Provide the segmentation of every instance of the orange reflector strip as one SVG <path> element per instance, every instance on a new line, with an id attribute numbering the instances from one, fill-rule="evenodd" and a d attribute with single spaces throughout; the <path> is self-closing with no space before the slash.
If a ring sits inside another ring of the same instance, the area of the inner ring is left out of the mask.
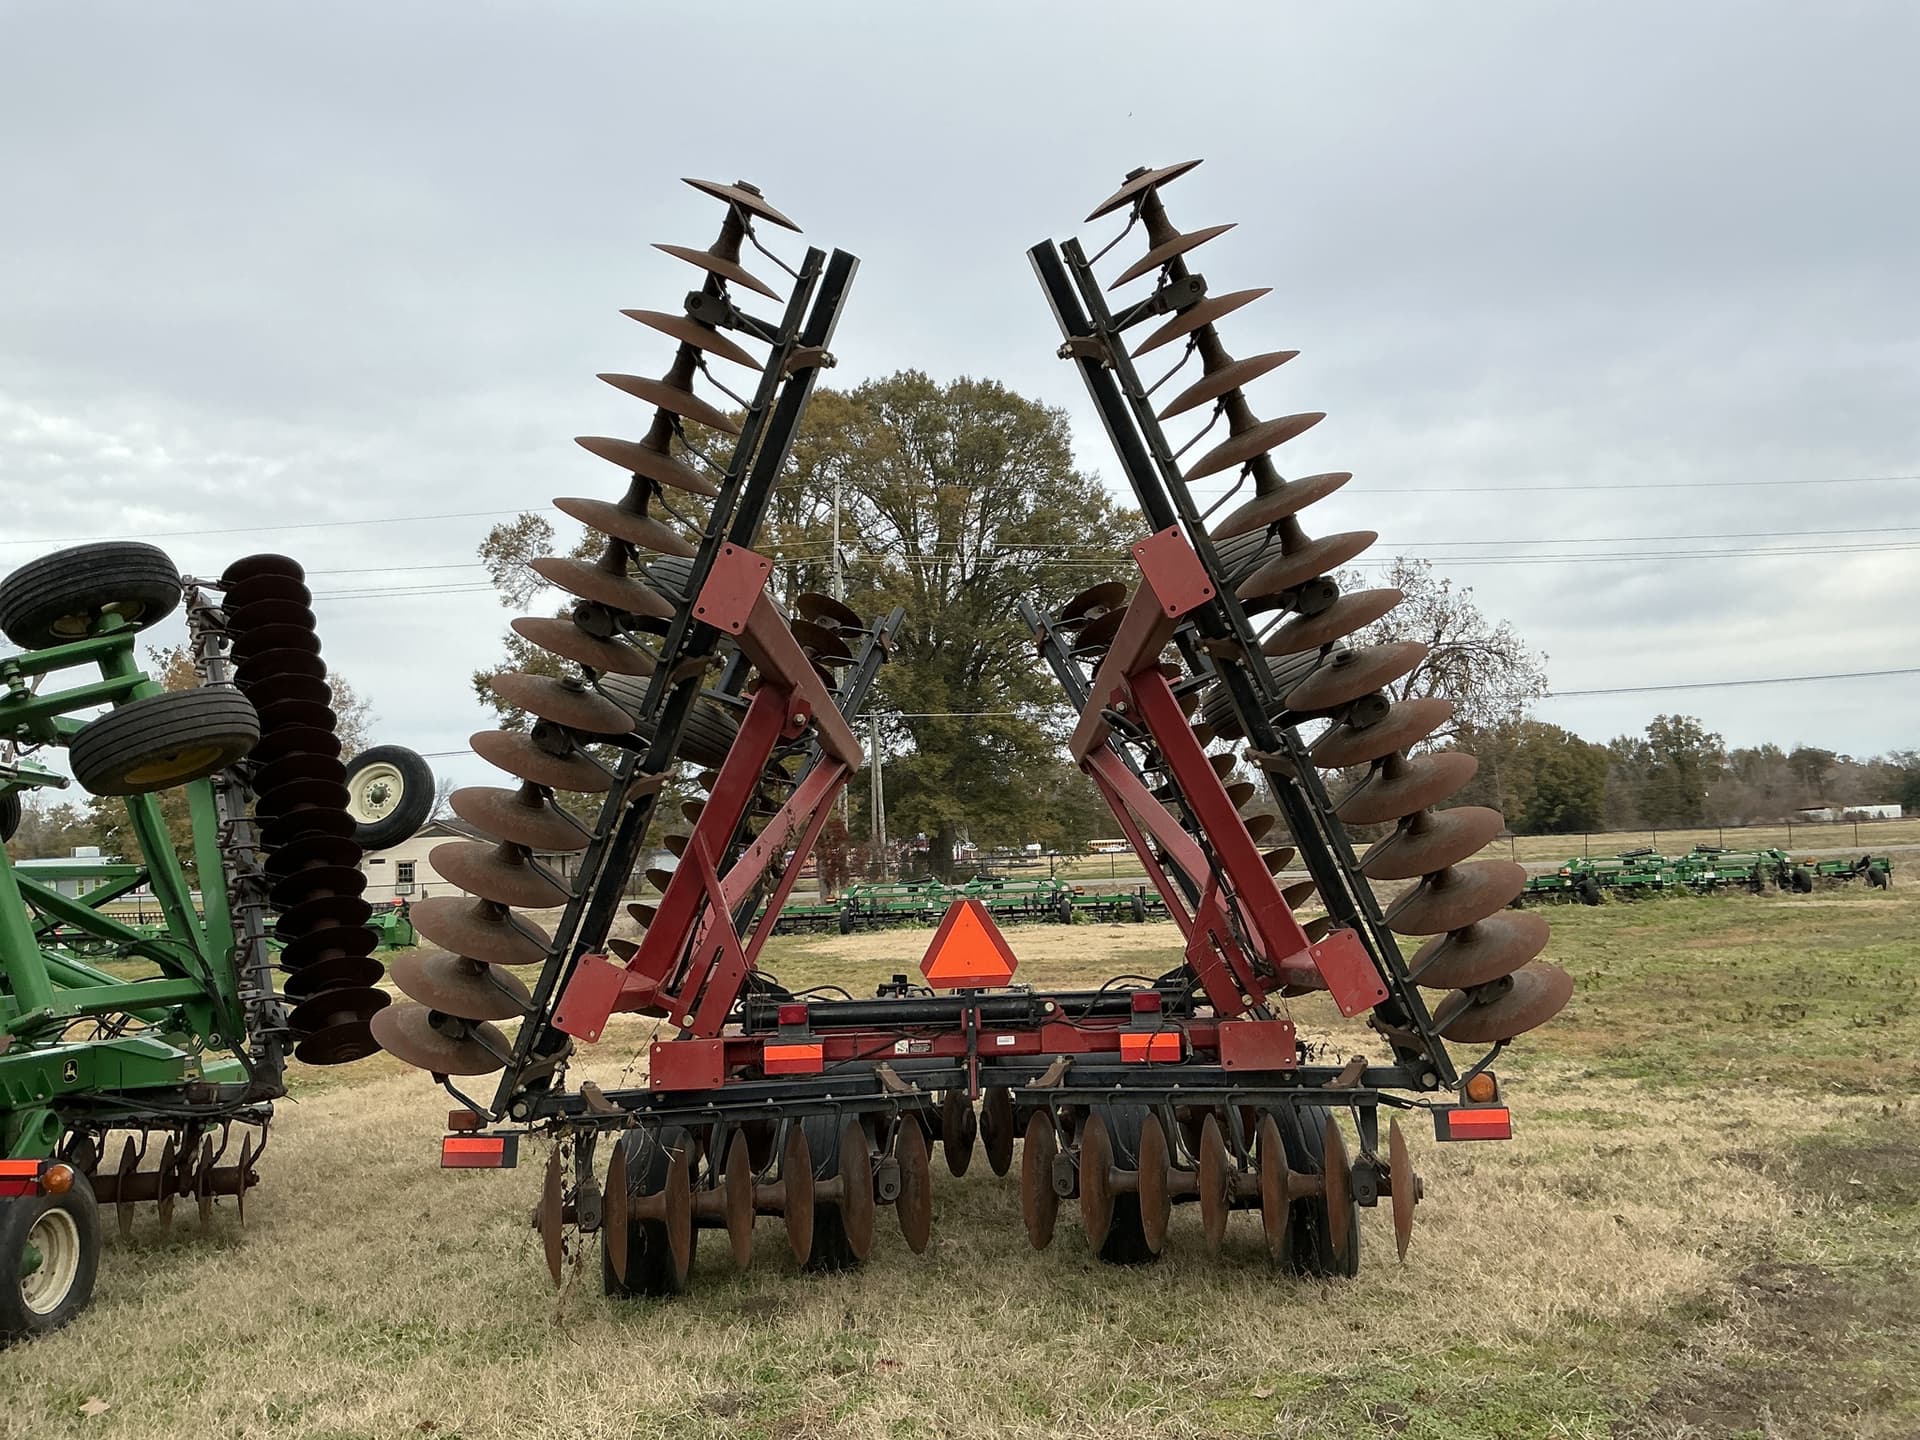
<path id="1" fill-rule="evenodd" d="M 477 1136 L 467 1135 L 447 1135 L 442 1142 L 441 1168 L 514 1168 L 517 1162 L 517 1137 L 498 1135 Z"/>
<path id="2" fill-rule="evenodd" d="M 1120 1052 L 1123 1063 L 1178 1062 L 1183 1054 L 1180 1032 L 1176 1031 L 1158 1031 L 1150 1032 L 1124 1031 L 1120 1034 Z"/>
<path id="3" fill-rule="evenodd" d="M 763 1047 L 763 1067 L 767 1075 L 821 1073 L 824 1068 L 824 1047 L 821 1042 L 789 1044 L 769 1044 Z"/>
<path id="4" fill-rule="evenodd" d="M 39 1178 L 43 1162 L 37 1159 L 23 1160 L 0 1160 L 0 1197 L 17 1198 L 37 1195 L 40 1191 Z"/>
<path id="5" fill-rule="evenodd" d="M 1444 1109 L 1435 1111 L 1436 1138 L 1441 1141 L 1492 1140 L 1506 1140 L 1512 1137 L 1511 1113 L 1506 1107 Z"/>

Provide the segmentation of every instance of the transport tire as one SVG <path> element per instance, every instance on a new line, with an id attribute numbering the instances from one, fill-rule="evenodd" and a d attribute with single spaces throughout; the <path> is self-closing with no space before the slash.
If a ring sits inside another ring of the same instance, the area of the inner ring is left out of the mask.
<path id="1" fill-rule="evenodd" d="M 1113 1216 L 1107 1237 L 1097 1255 L 1103 1262 L 1120 1265 L 1141 1265 L 1151 1263 L 1158 1258 L 1148 1244 L 1138 1195 L 1131 1193 L 1115 1194 Z M 1102 1104 L 1091 1107 L 1104 1121 L 1116 1169 L 1136 1169 L 1142 1131 L 1151 1110 L 1141 1104 Z"/>
<path id="2" fill-rule="evenodd" d="M 20 792 L 16 790 L 0 794 L 0 844 L 10 841 L 17 832 L 23 819 L 23 804 Z"/>
<path id="3" fill-rule="evenodd" d="M 1791 874 L 1792 888 L 1794 892 L 1803 894 L 1812 892 L 1813 887 L 1813 875 L 1806 867 L 1795 867 Z"/>
<path id="4" fill-rule="evenodd" d="M 40 649 L 88 638 L 109 615 L 142 630 L 171 614 L 181 601 L 182 583 L 174 562 L 159 548 L 139 542 L 100 542 L 59 551 L 22 564 L 0 584 L 0 630 L 14 643 L 28 649 Z"/>
<path id="5" fill-rule="evenodd" d="M 608 1296 L 663 1298 L 684 1293 L 689 1284 L 676 1274 L 664 1220 L 630 1219 L 627 1229 L 628 1274 L 624 1283 L 616 1274 L 606 1249 L 604 1227 L 602 1233 L 603 1289 Z M 662 1130 L 638 1129 L 623 1133 L 615 1144 L 625 1148 L 628 1183 L 635 1195 L 656 1193 L 665 1187 L 673 1152 L 693 1145 L 692 1135 L 681 1127 L 669 1127 Z M 699 1230 L 697 1226 L 691 1232 L 691 1246 L 697 1252 Z"/>
<path id="6" fill-rule="evenodd" d="M 68 1323 L 89 1303 L 97 1278 L 102 1241 L 98 1204 L 86 1176 L 76 1168 L 71 1187 L 65 1194 L 0 1200 L 0 1278 L 0 1345 L 50 1332 Z M 31 1263 L 32 1273 L 21 1273 Z"/>
<path id="7" fill-rule="evenodd" d="M 1074 920 L 1074 906 L 1071 899 L 1063 897 L 1056 904 L 1054 918 L 1061 924 L 1072 924 Z"/>
<path id="8" fill-rule="evenodd" d="M 231 766 L 245 756 L 260 739 L 259 719 L 250 702 L 235 689 L 220 686 L 161 693 L 117 707 L 85 725 L 69 742 L 69 763 L 78 782 L 92 794 L 118 796 L 149 793 L 183 785 Z"/>
<path id="9" fill-rule="evenodd" d="M 1332 1250 L 1327 1203 L 1323 1197 L 1308 1197 L 1295 1202 L 1293 1208 L 1291 1267 L 1298 1273 L 1321 1278 L 1353 1277 L 1358 1271 L 1360 1236 L 1357 1201 L 1348 1200 L 1348 1250 L 1343 1263 Z M 1318 1175 L 1324 1171 L 1324 1130 L 1331 1112 L 1325 1107 L 1311 1106 L 1296 1110 L 1290 1106 L 1277 1106 L 1271 1111 L 1281 1135 L 1289 1167 L 1302 1173 Z"/>
<path id="10" fill-rule="evenodd" d="M 738 731 L 738 722 L 721 702 L 702 697 L 694 701 L 682 732 L 676 758 L 715 768 L 722 765 Z M 605 696 L 630 714 L 639 714 L 650 681 L 614 675 L 602 675 L 598 686 Z M 650 741 L 656 729 L 651 722 L 641 723 L 635 733 Z"/>
<path id="11" fill-rule="evenodd" d="M 848 908 L 840 911 L 837 917 L 837 925 L 838 931 L 842 936 L 851 934 L 855 927 L 855 921 L 854 912 Z"/>
<path id="12" fill-rule="evenodd" d="M 1129 897 L 1129 905 L 1130 917 L 1134 923 L 1145 923 L 1147 916 L 1145 897 L 1140 893 L 1136 892 Z"/>
<path id="13" fill-rule="evenodd" d="M 1890 872 L 1873 868 L 1869 868 L 1866 872 L 1868 884 L 1874 888 L 1889 888 L 1891 883 Z M 17 797 L 15 801 L 17 808 Z"/>
<path id="14" fill-rule="evenodd" d="M 1580 903 L 1590 906 L 1597 906 L 1603 903 L 1603 895 L 1601 885 L 1591 876 L 1585 876 L 1576 885 L 1576 894 Z"/>
<path id="15" fill-rule="evenodd" d="M 418 753 L 399 745 L 380 745 L 359 753 L 346 766 L 346 785 L 349 791 L 348 812 L 355 822 L 354 840 L 365 851 L 377 851 L 404 843 L 425 826 L 433 812 L 436 787 L 432 769 Z"/>

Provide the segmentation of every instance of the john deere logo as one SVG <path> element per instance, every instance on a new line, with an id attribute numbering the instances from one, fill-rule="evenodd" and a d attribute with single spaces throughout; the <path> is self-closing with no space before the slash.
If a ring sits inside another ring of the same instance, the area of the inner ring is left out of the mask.
<path id="1" fill-rule="evenodd" d="M 69 1058 L 64 1062 L 62 1074 L 64 1083 L 77 1083 L 79 1076 L 77 1060 Z"/>

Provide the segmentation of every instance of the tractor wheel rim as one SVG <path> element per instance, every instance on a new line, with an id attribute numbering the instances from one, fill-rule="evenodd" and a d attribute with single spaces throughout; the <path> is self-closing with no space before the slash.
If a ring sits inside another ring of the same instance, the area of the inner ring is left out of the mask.
<path id="1" fill-rule="evenodd" d="M 154 784 L 167 785 L 179 780 L 198 777 L 220 758 L 223 748 L 213 743 L 174 750 L 151 758 L 128 770 L 121 778 L 128 783 L 142 785 Z"/>
<path id="2" fill-rule="evenodd" d="M 45 1211 L 28 1231 L 27 1242 L 39 1254 L 40 1262 L 36 1269 L 19 1280 L 24 1306 L 35 1315 L 51 1315 L 66 1301 L 76 1282 L 80 1268 L 81 1242 L 78 1225 L 68 1210 L 56 1208 Z"/>
<path id="3" fill-rule="evenodd" d="M 384 818 L 398 806 L 404 789 L 404 780 L 397 766 L 385 763 L 377 763 L 361 770 L 356 776 L 348 806 L 349 814 L 359 824 L 369 824 Z"/>

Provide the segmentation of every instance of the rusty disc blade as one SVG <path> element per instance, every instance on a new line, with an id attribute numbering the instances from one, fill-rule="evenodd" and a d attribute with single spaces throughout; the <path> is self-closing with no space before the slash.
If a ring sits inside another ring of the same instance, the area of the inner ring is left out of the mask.
<path id="1" fill-rule="evenodd" d="M 610 385 L 649 404 L 728 435 L 737 436 L 741 433 L 740 423 L 725 412 L 696 395 L 691 390 L 660 379 L 621 373 L 603 372 L 596 377 Z"/>
<path id="2" fill-rule="evenodd" d="M 1192 232 L 1179 233 L 1155 246 L 1130 266 L 1106 287 L 1110 291 L 1115 290 L 1234 228 L 1236 221 L 1201 228 Z"/>
<path id="3" fill-rule="evenodd" d="M 1269 1256 L 1276 1261 L 1284 1260 L 1291 1249 L 1294 1178 L 1287 1164 L 1284 1147 L 1276 1122 L 1271 1114 L 1262 1114 L 1257 1129 L 1257 1152 L 1263 1225 Z"/>
<path id="4" fill-rule="evenodd" d="M 1242 600 L 1252 602 L 1274 599 L 1318 576 L 1329 573 L 1352 560 L 1367 549 L 1377 538 L 1377 531 L 1354 531 L 1337 533 L 1309 540 L 1288 550 L 1284 547 L 1279 555 L 1268 555 L 1254 572 L 1237 586 L 1236 592 Z"/>
<path id="5" fill-rule="evenodd" d="M 870 1254 L 875 1234 L 875 1205 L 872 1158 L 864 1128 L 857 1117 L 849 1117 L 842 1126 L 839 1138 L 839 1175 L 842 1181 L 841 1218 L 849 1249 L 856 1259 L 863 1260 Z"/>
<path id="6" fill-rule="evenodd" d="M 1170 1157 L 1166 1136 L 1157 1114 L 1149 1113 L 1143 1121 L 1137 1155 L 1136 1190 L 1144 1242 L 1150 1254 L 1158 1255 L 1164 1251 L 1171 1212 L 1170 1185 Z"/>
<path id="7" fill-rule="evenodd" d="M 1217 1256 L 1223 1245 L 1234 1196 L 1236 1173 L 1217 1116 L 1209 1110 L 1202 1123 L 1198 1148 L 1197 1189 L 1205 1240 L 1209 1254 Z"/>
<path id="8" fill-rule="evenodd" d="M 1325 419 L 1325 412 L 1302 412 L 1256 423 L 1222 441 L 1198 458 L 1187 472 L 1185 478 L 1190 483 L 1242 465 L 1281 446 Z"/>
<path id="9" fill-rule="evenodd" d="M 490 731 L 476 732 L 469 740 L 476 754 L 489 763 L 525 781 L 580 793 L 602 793 L 611 787 L 612 776 L 577 748 L 563 754 L 554 754 L 526 732 Z"/>
<path id="10" fill-rule="evenodd" d="M 1115 608 L 1086 619 L 1078 628 L 1071 646 L 1071 653 L 1078 656 L 1094 654 L 1104 650 L 1112 641 L 1124 620 L 1126 612 L 1125 608 Z"/>
<path id="11" fill-rule="evenodd" d="M 635 902 L 627 905 L 626 908 L 630 916 L 643 927 L 650 927 L 656 918 L 658 909 L 657 905 L 644 902 Z"/>
<path id="12" fill-rule="evenodd" d="M 694 555 L 694 546 L 676 530 L 664 522 L 641 511 L 601 500 L 575 497 L 555 497 L 554 506 L 570 517 L 603 534 L 660 554 L 685 558 Z"/>
<path id="13" fill-rule="evenodd" d="M 244 1228 L 245 1222 L 245 1198 L 248 1188 L 257 1183 L 252 1171 L 254 1156 L 252 1135 L 244 1135 L 238 1164 L 240 1183 L 234 1197 L 237 1222 Z"/>
<path id="14" fill-rule="evenodd" d="M 342 989 L 365 989 L 375 986 L 385 973 L 386 966 L 370 955 L 337 955 L 293 969 L 280 990 L 289 1000 L 302 1001 L 326 991 Z"/>
<path id="15" fill-rule="evenodd" d="M 595 436 L 577 436 L 575 442 L 590 453 L 648 481 L 706 498 L 717 497 L 718 487 L 703 474 L 686 464 L 643 443 L 613 437 Z"/>
<path id="16" fill-rule="evenodd" d="M 734 341 L 711 326 L 704 325 L 685 314 L 639 309 L 622 309 L 622 314 L 679 342 L 750 369 L 759 370 L 761 363 Z"/>
<path id="17" fill-rule="evenodd" d="M 1289 908 L 1296 910 L 1304 903 L 1312 899 L 1317 892 L 1317 883 L 1311 880 L 1305 880 L 1284 887 L 1281 892 L 1282 898 Z"/>
<path id="18" fill-rule="evenodd" d="M 1232 313 L 1271 292 L 1271 286 L 1207 296 L 1170 317 L 1154 330 L 1130 353 L 1137 359 L 1152 351 L 1181 338 Z"/>
<path id="19" fill-rule="evenodd" d="M 1409 973 L 1417 983 L 1437 989 L 1466 989 L 1491 982 L 1514 972 L 1541 953 L 1550 939 L 1550 924 L 1540 915 L 1524 911 L 1506 911 L 1486 917 L 1461 930 L 1433 938 L 1422 945 L 1409 962 Z"/>
<path id="20" fill-rule="evenodd" d="M 130 1179 L 137 1169 L 138 1153 L 134 1140 L 129 1136 L 124 1142 L 118 1167 L 115 1201 L 116 1215 L 119 1233 L 123 1240 L 131 1238 L 134 1222 L 134 1202 L 129 1193 Z"/>
<path id="21" fill-rule="evenodd" d="M 411 1065 L 436 1074 L 478 1075 L 502 1070 L 509 1047 L 505 1034 L 489 1023 L 461 1021 L 452 1017 L 435 1017 L 424 1005 L 406 1004 L 391 1006 L 373 1016 L 371 1023 L 374 1036 L 380 1047 Z"/>
<path id="22" fill-rule="evenodd" d="M 997 1177 L 1004 1177 L 1010 1169 L 1016 1135 L 1016 1123 L 1011 1090 L 1004 1086 L 989 1086 L 983 1093 L 979 1122 L 979 1133 L 990 1170 Z"/>
<path id="23" fill-rule="evenodd" d="M 923 1254 L 930 1240 L 932 1207 L 930 1162 L 925 1132 L 918 1117 L 909 1112 L 900 1119 L 895 1147 L 895 1156 L 900 1176 L 900 1190 L 895 1203 L 897 1219 L 908 1248 L 915 1254 Z"/>
<path id="24" fill-rule="evenodd" d="M 1417 1179 L 1412 1171 L 1408 1148 L 1397 1117 L 1390 1117 L 1389 1132 L 1389 1181 L 1391 1189 L 1392 1216 L 1398 1259 L 1403 1262 L 1411 1241 L 1415 1205 L 1419 1199 Z"/>
<path id="25" fill-rule="evenodd" d="M 1402 759 L 1391 758 L 1336 804 L 1336 814 L 1347 825 L 1387 823 L 1442 802 L 1463 788 L 1477 772 L 1478 759 L 1463 751 L 1439 751 Z"/>
<path id="26" fill-rule="evenodd" d="M 1282 656 L 1320 649 L 1359 631 L 1379 620 L 1399 603 L 1403 592 L 1393 588 L 1380 588 L 1354 592 L 1341 597 L 1326 609 L 1313 616 L 1300 616 L 1288 621 L 1262 644 L 1263 653 L 1269 656 Z"/>
<path id="27" fill-rule="evenodd" d="M 864 623 L 858 613 L 834 597 L 816 592 L 803 592 L 794 599 L 794 609 L 801 617 L 826 628 L 842 630 L 864 630 Z"/>
<path id="28" fill-rule="evenodd" d="M 677 858 L 683 857 L 691 838 L 690 834 L 679 832 L 671 832 L 662 836 L 662 846 Z"/>
<path id="29" fill-rule="evenodd" d="M 539 1209 L 539 1228 L 546 1265 L 553 1283 L 558 1286 L 561 1281 L 564 1252 L 562 1169 L 559 1147 L 556 1143 L 551 1150 L 544 1174 Z"/>
<path id="30" fill-rule="evenodd" d="M 543 963 L 551 940 L 543 930 L 496 903 L 468 897 L 436 896 L 414 902 L 409 915 L 417 931 L 430 942 L 450 952 L 495 965 L 519 966 Z"/>
<path id="31" fill-rule="evenodd" d="M 673 244 L 654 242 L 654 248 L 733 283 L 772 299 L 780 299 L 775 291 L 735 262 L 706 250 Z"/>
<path id="32" fill-rule="evenodd" d="M 1160 412 L 1159 418 L 1164 421 L 1221 397 L 1255 380 L 1297 356 L 1297 350 L 1284 350 L 1255 355 L 1211 369 L 1184 390 Z"/>
<path id="33" fill-rule="evenodd" d="M 756 188 L 749 188 L 743 183 L 730 184 L 683 176 L 683 182 L 695 189 L 738 208 L 747 214 L 788 230 L 799 231 L 800 227 L 765 201 Z"/>
<path id="34" fill-rule="evenodd" d="M 803 618 L 795 618 L 789 622 L 789 628 L 801 646 L 821 663 L 831 665 L 849 664 L 853 656 L 837 629 L 824 627 Z"/>
<path id="35" fill-rule="evenodd" d="M 510 973 L 468 958 L 440 952 L 412 952 L 395 958 L 391 971 L 396 986 L 410 998 L 444 1014 L 469 1020 L 496 1021 L 517 1018 L 527 1013 L 532 1000 L 525 984 Z"/>
<path id="36" fill-rule="evenodd" d="M 531 560 L 530 566 L 547 581 L 565 592 L 603 605 L 622 613 L 645 618 L 670 619 L 675 613 L 674 606 L 651 587 L 627 574 L 611 570 L 599 564 L 571 558 L 547 556 Z"/>
<path id="37" fill-rule="evenodd" d="M 1081 1129 L 1078 1166 L 1079 1182 L 1079 1203 L 1083 1227 L 1090 1248 L 1097 1254 L 1104 1246 L 1109 1234 L 1115 1207 L 1115 1199 L 1112 1187 L 1112 1148 L 1103 1116 L 1098 1108 L 1092 1108 Z"/>
<path id="38" fill-rule="evenodd" d="M 1155 169 L 1144 170 L 1132 176 L 1112 195 L 1093 210 L 1086 218 L 1092 221 L 1133 202 L 1148 191 L 1180 177 L 1202 163 L 1200 158 Z"/>
<path id="39" fill-rule="evenodd" d="M 755 1216 L 755 1172 L 744 1130 L 736 1130 L 728 1147 L 723 1180 L 724 1194 L 724 1215 L 732 1257 L 737 1268 L 743 1271 L 751 1267 Z"/>
<path id="40" fill-rule="evenodd" d="M 1278 816 L 1270 811 L 1244 816 L 1244 825 L 1249 838 L 1257 842 L 1267 835 L 1278 822 Z"/>
<path id="41" fill-rule="evenodd" d="M 797 1264 L 805 1267 L 811 1255 L 814 1224 L 814 1180 L 811 1156 L 802 1125 L 789 1121 L 787 1138 L 783 1146 L 781 1167 L 784 1218 L 791 1252 Z"/>
<path id="42" fill-rule="evenodd" d="M 585 850 L 591 835 L 536 789 L 509 790 L 495 787 L 475 786 L 453 791 L 447 801 L 454 814 L 490 835 L 541 853 Z"/>
<path id="43" fill-rule="evenodd" d="M 1527 873 L 1523 865 L 1508 860 L 1488 860 L 1454 866 L 1427 877 L 1419 886 L 1398 900 L 1386 912 L 1387 923 L 1396 933 L 1415 936 L 1435 935 L 1460 929 L 1502 910 L 1525 889 Z"/>
<path id="44" fill-rule="evenodd" d="M 653 657 L 636 646 L 621 640 L 603 639 L 589 634 L 571 619 L 555 617 L 518 617 L 511 622 L 511 629 L 542 649 L 594 671 L 641 676 L 651 675 L 656 667 Z"/>
<path id="45" fill-rule="evenodd" d="M 552 908 L 565 904 L 570 894 L 564 887 L 531 867 L 519 853 L 480 841 L 461 841 L 444 843 L 429 853 L 429 864 L 444 879 L 470 894 L 507 906 L 526 909 Z"/>
<path id="46" fill-rule="evenodd" d="M 1415 879 L 1467 860 L 1493 841 L 1505 827 L 1501 813 L 1486 807 L 1462 806 L 1442 811 L 1418 810 L 1403 820 L 1394 833 L 1368 849 L 1361 858 L 1361 870 L 1370 880 L 1383 881 Z"/>
<path id="47" fill-rule="evenodd" d="M 1293 846 L 1283 846 L 1265 853 L 1263 857 L 1264 864 L 1271 875 L 1277 875 L 1284 871 L 1296 858 L 1297 852 Z"/>
<path id="48" fill-rule="evenodd" d="M 1372 725 L 1357 727 L 1345 722 L 1332 726 L 1309 747 L 1315 765 L 1324 769 L 1336 769 L 1379 760 L 1422 741 L 1453 716 L 1454 702 L 1436 697 L 1394 701 L 1384 717 Z"/>
<path id="49" fill-rule="evenodd" d="M 680 1146 L 671 1153 L 664 1189 L 664 1223 L 675 1291 L 684 1290 L 690 1274 L 694 1250 L 691 1182 L 691 1140 L 683 1136 Z"/>
<path id="50" fill-rule="evenodd" d="M 1021 1195 L 1023 1219 L 1029 1240 L 1035 1249 L 1045 1249 L 1052 1241 L 1060 1199 L 1053 1186 L 1053 1164 L 1059 1150 L 1051 1117 L 1046 1110 L 1036 1110 L 1029 1119 L 1022 1150 Z"/>
<path id="51" fill-rule="evenodd" d="M 1129 595 L 1128 587 L 1121 581 L 1114 580 L 1095 584 L 1080 592 L 1067 602 L 1054 618 L 1054 624 L 1061 628 L 1070 628 L 1107 612 L 1124 609 Z"/>
<path id="52" fill-rule="evenodd" d="M 214 1210 L 214 1193 L 212 1188 L 214 1152 L 211 1136 L 204 1138 L 194 1176 L 193 1188 L 196 1201 L 198 1221 L 202 1232 L 211 1230 Z"/>
<path id="53" fill-rule="evenodd" d="M 629 1262 L 630 1188 L 627 1166 L 627 1146 L 623 1140 L 614 1145 L 603 1193 L 602 1225 L 607 1263 L 616 1280 L 624 1285 L 627 1280 Z"/>
<path id="54" fill-rule="evenodd" d="M 1350 472 L 1328 472 L 1300 477 L 1269 490 L 1256 492 L 1255 496 L 1232 511 L 1214 526 L 1212 533 L 1217 542 L 1254 534 L 1336 492 L 1353 478 Z"/>
<path id="55" fill-rule="evenodd" d="M 488 684 L 500 698 L 508 704 L 568 729 L 600 735 L 623 735 L 633 731 L 635 720 L 626 710 L 593 690 L 548 677 L 518 672 L 502 672 L 490 677 Z"/>
<path id="56" fill-rule="evenodd" d="M 1492 1043 L 1513 1038 L 1546 1023 L 1566 1005 L 1573 991 L 1573 977 L 1556 965 L 1536 960 L 1516 971 L 1507 979 L 1473 992 L 1457 992 L 1435 1010 L 1435 1023 L 1445 1038 L 1465 1043 Z"/>
<path id="57" fill-rule="evenodd" d="M 1335 1116 L 1329 1113 L 1323 1135 L 1324 1157 L 1324 1202 L 1328 1219 L 1328 1239 L 1337 1267 L 1343 1269 L 1347 1266 L 1350 1246 L 1353 1240 L 1349 1203 L 1352 1193 L 1351 1169 L 1343 1136 Z"/>
<path id="58" fill-rule="evenodd" d="M 170 1229 L 178 1180 L 176 1146 L 175 1138 L 170 1134 L 164 1144 L 157 1174 L 159 1189 L 157 1197 L 157 1215 L 163 1231 Z"/>
<path id="59" fill-rule="evenodd" d="M 1302 715 L 1324 714 L 1378 690 L 1410 674 L 1426 657 L 1430 649 L 1421 642 L 1400 641 L 1344 649 L 1334 652 L 1302 682 L 1289 691 L 1284 699 L 1287 709 Z"/>
<path id="60" fill-rule="evenodd" d="M 942 1143 L 948 1169 L 956 1178 L 964 1175 L 969 1167 L 977 1136 L 978 1122 L 972 1106 L 965 1092 L 950 1090 L 943 1093 L 940 1106 Z"/>
<path id="61" fill-rule="evenodd" d="M 1237 781 L 1224 787 L 1226 796 L 1229 802 L 1237 810 L 1253 799 L 1258 794 L 1258 787 L 1251 781 Z"/>

